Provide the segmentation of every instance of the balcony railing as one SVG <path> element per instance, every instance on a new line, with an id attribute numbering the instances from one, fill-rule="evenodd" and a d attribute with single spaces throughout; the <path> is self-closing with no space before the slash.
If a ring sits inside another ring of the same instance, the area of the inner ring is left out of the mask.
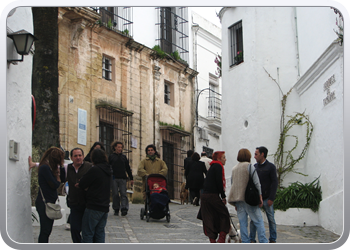
<path id="1" fill-rule="evenodd" d="M 212 118 L 221 119 L 221 98 L 220 98 L 213 96 L 209 96 L 211 97 L 207 97 L 208 103 L 208 118 Z"/>
<path id="2" fill-rule="evenodd" d="M 189 53 L 188 48 L 189 44 L 188 37 L 188 32 L 187 7 L 156 7 L 158 17 L 156 25 L 158 26 L 158 40 L 162 50 L 169 54 L 178 51 L 179 54 L 182 60 L 189 61 Z"/>
<path id="3" fill-rule="evenodd" d="M 124 34 L 132 37 L 133 35 L 132 9 L 131 7 L 89 7 L 93 10 L 101 15 L 100 23 L 108 28 L 113 30 L 117 30 Z"/>

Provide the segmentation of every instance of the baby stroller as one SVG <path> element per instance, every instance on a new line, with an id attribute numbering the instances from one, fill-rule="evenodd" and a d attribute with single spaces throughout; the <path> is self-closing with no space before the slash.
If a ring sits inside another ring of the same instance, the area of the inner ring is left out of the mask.
<path id="1" fill-rule="evenodd" d="M 163 175 L 157 174 L 149 174 L 146 179 L 146 195 L 145 208 L 141 208 L 140 217 L 142 221 L 146 215 L 146 220 L 148 223 L 150 218 L 159 219 L 166 217 L 167 222 L 170 222 L 170 215 L 169 204 L 170 200 L 168 194 L 166 190 L 159 192 L 154 192 L 153 187 L 153 183 L 158 183 L 161 188 L 166 189 L 167 183 L 167 179 Z"/>

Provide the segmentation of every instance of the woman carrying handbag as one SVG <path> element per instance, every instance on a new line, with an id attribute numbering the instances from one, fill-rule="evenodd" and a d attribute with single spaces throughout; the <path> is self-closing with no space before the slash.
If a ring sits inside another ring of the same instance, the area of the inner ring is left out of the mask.
<path id="1" fill-rule="evenodd" d="M 47 217 L 45 208 L 46 210 L 45 202 L 55 204 L 58 197 L 57 189 L 60 185 L 61 181 L 61 175 L 64 179 L 64 169 L 60 167 L 64 164 L 64 152 L 60 149 L 56 147 L 50 147 L 44 154 L 39 164 L 38 174 L 39 190 L 37 198 L 35 203 L 36 209 L 39 215 L 40 221 L 40 232 L 38 240 L 38 243 L 49 243 L 49 237 L 51 233 L 54 221 L 54 220 Z M 45 201 L 43 199 L 42 194 L 43 194 Z"/>

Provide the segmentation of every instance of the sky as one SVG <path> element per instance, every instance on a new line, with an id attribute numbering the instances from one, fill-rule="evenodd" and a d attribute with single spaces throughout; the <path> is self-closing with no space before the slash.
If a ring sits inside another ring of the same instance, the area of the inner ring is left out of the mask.
<path id="1" fill-rule="evenodd" d="M 218 14 L 222 7 L 192 7 L 193 11 L 200 15 L 217 26 L 220 27 L 221 27 L 220 19 L 219 19 L 216 14 L 217 12 Z"/>

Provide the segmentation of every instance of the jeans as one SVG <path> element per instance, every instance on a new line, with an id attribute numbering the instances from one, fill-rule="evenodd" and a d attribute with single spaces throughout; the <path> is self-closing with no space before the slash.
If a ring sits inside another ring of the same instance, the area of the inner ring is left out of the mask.
<path id="1" fill-rule="evenodd" d="M 83 219 L 82 242 L 85 243 L 105 243 L 105 228 L 107 221 L 108 213 L 94 210 L 86 208 Z"/>
<path id="2" fill-rule="evenodd" d="M 112 208 L 116 211 L 120 211 L 118 210 L 124 211 L 128 211 L 129 209 L 129 203 L 127 195 L 127 191 L 126 184 L 127 183 L 126 179 L 114 179 L 112 183 L 112 189 L 113 203 Z"/>
<path id="3" fill-rule="evenodd" d="M 277 236 L 276 225 L 274 217 L 274 212 L 273 205 L 269 206 L 268 207 L 267 201 L 268 203 L 268 199 L 265 199 L 263 202 L 263 207 L 266 213 L 268 221 L 269 227 L 269 235 L 270 233 L 269 240 L 271 241 L 275 241 L 276 243 Z M 251 221 L 250 226 L 250 239 L 251 241 L 255 241 L 256 229 L 255 225 Z"/>
<path id="4" fill-rule="evenodd" d="M 35 204 L 37 212 L 38 212 L 40 224 L 40 232 L 38 240 L 38 243 L 48 243 L 49 241 L 49 237 L 52 231 L 53 223 L 54 225 L 54 220 L 48 218 L 45 211 L 45 205 L 43 201 L 41 200 L 37 200 Z"/>
<path id="5" fill-rule="evenodd" d="M 82 222 L 84 214 L 85 209 L 85 205 L 71 205 L 70 208 L 71 212 L 70 213 L 70 224 L 71 236 L 73 243 L 79 243 L 83 242 L 81 240 Z"/>
<path id="6" fill-rule="evenodd" d="M 248 234 L 248 220 L 247 216 L 249 215 L 249 216 L 256 227 L 258 234 L 259 242 L 262 243 L 267 243 L 268 241 L 265 235 L 265 229 L 261 211 L 258 206 L 251 206 L 247 204 L 247 203 L 243 201 L 238 201 L 240 202 L 236 202 L 237 214 L 239 220 L 240 226 L 240 231 L 241 235 L 242 243 L 250 243 L 250 240 Z"/>

